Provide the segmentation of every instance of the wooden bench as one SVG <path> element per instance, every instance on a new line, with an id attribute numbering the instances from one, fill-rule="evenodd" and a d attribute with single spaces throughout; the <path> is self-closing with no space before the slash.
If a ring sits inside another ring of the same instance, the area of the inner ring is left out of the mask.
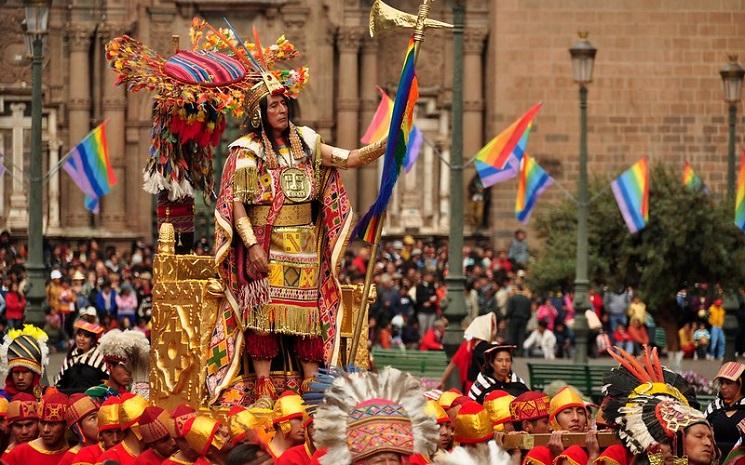
<path id="1" fill-rule="evenodd" d="M 716 395 L 703 394 L 699 394 L 696 396 L 700 406 L 700 410 L 703 411 L 707 408 L 710 403 L 716 398 Z"/>
<path id="2" fill-rule="evenodd" d="M 583 394 L 592 398 L 597 401 L 602 396 L 601 392 L 603 376 L 610 370 L 611 366 L 605 365 L 577 365 L 569 364 L 567 365 L 550 363 L 534 363 L 528 362 L 530 382 L 531 388 L 535 390 L 543 390 L 551 383 L 555 381 L 563 381 L 575 387 Z"/>
<path id="3" fill-rule="evenodd" d="M 448 364 L 448 359 L 444 351 L 428 351 L 388 349 L 374 348 L 372 352 L 374 366 L 375 365 L 379 370 L 386 366 L 391 366 L 400 370 L 408 372 L 419 378 L 425 378 L 439 380 Z"/>

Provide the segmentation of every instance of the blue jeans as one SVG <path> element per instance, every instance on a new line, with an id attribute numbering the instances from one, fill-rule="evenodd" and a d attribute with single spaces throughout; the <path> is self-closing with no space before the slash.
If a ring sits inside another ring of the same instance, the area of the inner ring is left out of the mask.
<path id="1" fill-rule="evenodd" d="M 725 349 L 725 338 L 722 327 L 712 326 L 710 331 L 711 335 L 711 339 L 709 347 L 709 353 L 714 357 L 719 359 L 724 357 Z"/>
<path id="2" fill-rule="evenodd" d="M 623 314 L 609 314 L 609 321 L 610 331 L 611 337 L 617 327 L 620 325 L 626 326 L 627 322 L 627 317 Z M 617 340 L 613 342 L 618 342 Z"/>

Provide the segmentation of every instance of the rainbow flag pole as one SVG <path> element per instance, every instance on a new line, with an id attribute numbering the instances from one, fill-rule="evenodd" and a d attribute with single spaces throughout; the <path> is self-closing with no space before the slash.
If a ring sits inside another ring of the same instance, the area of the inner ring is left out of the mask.
<path id="1" fill-rule="evenodd" d="M 352 232 L 352 238 L 362 239 L 372 244 L 371 257 L 373 262 L 377 255 L 387 207 L 404 161 L 409 144 L 409 138 L 413 121 L 413 111 L 418 95 L 418 86 L 415 74 L 416 60 L 425 29 L 433 23 L 427 19 L 431 0 L 422 0 L 418 10 L 413 33 L 407 47 L 398 88 L 392 110 L 380 189 L 376 201 L 359 221 Z M 366 313 L 373 274 L 374 266 L 368 266 L 362 294 L 362 300 L 356 321 L 352 340 L 350 346 L 350 353 L 353 361 L 357 351 Z M 371 8 L 370 21 L 372 35 L 379 18 L 377 17 L 382 4 L 376 0 Z M 396 12 L 403 17 L 408 16 L 402 12 Z M 440 23 L 439 27 L 450 26 L 444 23 Z"/>

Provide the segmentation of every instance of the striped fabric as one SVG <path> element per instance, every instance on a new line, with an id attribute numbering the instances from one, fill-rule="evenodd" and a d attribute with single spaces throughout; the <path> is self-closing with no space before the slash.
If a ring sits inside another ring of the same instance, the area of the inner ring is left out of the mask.
<path id="1" fill-rule="evenodd" d="M 191 51 L 181 50 L 167 59 L 165 66 L 165 73 L 172 78 L 191 84 L 206 84 L 225 85 L 237 81 L 245 76 L 246 71 L 242 64 L 236 60 L 223 54 L 207 51 Z"/>
<path id="2" fill-rule="evenodd" d="M 470 398 L 478 401 L 482 401 L 481 397 L 483 397 L 484 393 L 489 390 L 490 387 L 499 382 L 496 379 L 481 372 L 479 373 L 468 394 Z M 523 379 L 513 372 L 510 378 L 510 383 L 521 383 L 527 385 Z"/>
<path id="3" fill-rule="evenodd" d="M 66 370 L 67 370 L 74 365 L 79 364 L 88 365 L 103 372 L 109 373 L 108 372 L 104 362 L 102 354 L 99 352 L 98 345 L 92 349 L 86 352 L 82 353 L 76 348 L 71 356 L 68 356 L 63 360 L 61 368 L 58 374 L 52 384 L 56 385 L 62 377 Z"/>
<path id="4" fill-rule="evenodd" d="M 741 399 L 738 401 L 730 405 L 726 405 L 719 394 L 714 400 L 710 402 L 706 409 L 704 410 L 704 414 L 707 418 L 713 413 L 718 410 L 726 410 L 726 411 L 738 409 L 745 407 L 745 398 Z"/>

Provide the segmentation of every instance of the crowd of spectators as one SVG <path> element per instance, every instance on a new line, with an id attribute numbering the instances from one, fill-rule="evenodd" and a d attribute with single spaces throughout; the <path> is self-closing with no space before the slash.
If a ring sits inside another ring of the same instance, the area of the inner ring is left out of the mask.
<path id="1" fill-rule="evenodd" d="M 530 290 L 530 255 L 523 231 L 518 230 L 508 247 L 495 248 L 488 244 L 466 245 L 463 250 L 464 260 L 466 317 L 462 323 L 463 328 L 477 316 L 492 312 L 497 315 L 499 339 L 517 346 L 517 355 L 550 358 L 573 358 L 576 339 L 573 328 L 575 318 L 574 297 L 571 289 L 561 289 L 539 294 Z M 444 317 L 448 303 L 446 282 L 447 272 L 447 240 L 430 240 L 405 236 L 402 240 L 384 241 L 374 267 L 373 281 L 377 289 L 377 298 L 369 309 L 370 345 L 385 348 L 436 350 L 442 348 L 442 339 L 448 323 Z M 640 296 L 634 289 L 622 286 L 614 289 L 596 284 L 588 294 L 590 307 L 585 313 L 589 328 L 588 355 L 598 357 L 606 355 L 609 347 L 617 345 L 632 353 L 639 353 L 644 345 L 660 345 L 664 333 Z M 678 294 L 677 322 L 679 326 L 681 356 L 696 358 L 723 359 L 725 342 L 723 330 L 724 312 L 722 300 L 723 291 L 717 286 L 698 284 L 690 289 L 683 288 Z M 348 283 L 363 283 L 369 260 L 369 249 L 348 250 L 342 269 L 342 281 Z M 738 339 L 738 354 L 745 354 L 745 298 L 740 298 L 742 318 Z"/>
<path id="2" fill-rule="evenodd" d="M 44 261 L 46 272 L 46 298 L 43 303 L 45 318 L 44 330 L 49 337 L 51 348 L 61 351 L 66 350 L 73 335 L 73 323 L 80 311 L 89 307 L 95 308 L 99 321 L 104 328 L 140 329 L 147 334 L 152 304 L 152 271 L 153 247 L 141 241 L 135 241 L 126 249 L 103 245 L 99 240 L 83 240 L 79 241 L 55 241 L 45 242 Z M 26 268 L 27 250 L 24 241 L 14 241 L 7 232 L 1 232 L 0 240 L 0 331 L 21 326 L 25 319 L 29 284 Z"/>

